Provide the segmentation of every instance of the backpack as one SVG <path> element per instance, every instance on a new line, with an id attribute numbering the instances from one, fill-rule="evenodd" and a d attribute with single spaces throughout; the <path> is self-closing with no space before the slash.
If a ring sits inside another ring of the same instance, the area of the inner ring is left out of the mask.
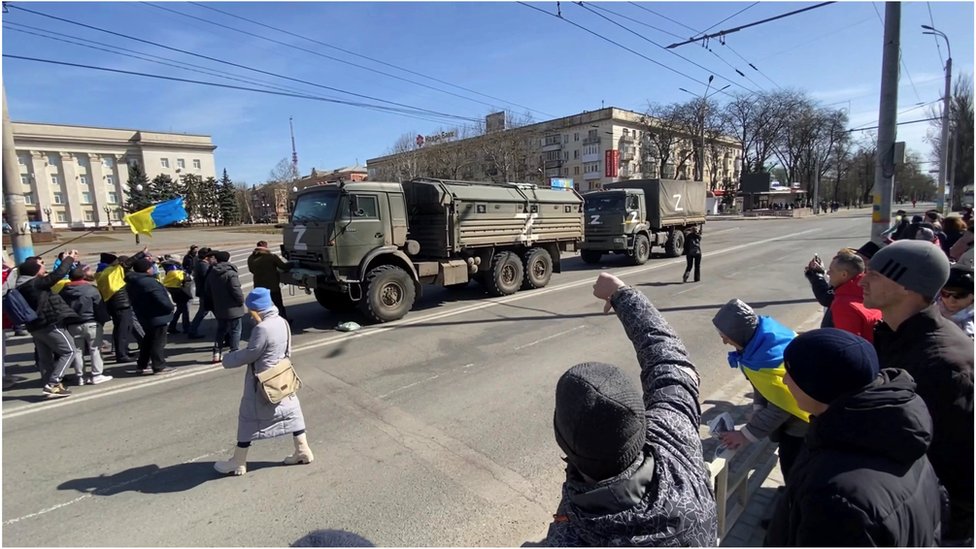
<path id="1" fill-rule="evenodd" d="M 8 317 L 13 326 L 28 325 L 38 319 L 37 313 L 27 302 L 17 288 L 12 288 L 3 295 L 2 303 L 4 315 Z"/>

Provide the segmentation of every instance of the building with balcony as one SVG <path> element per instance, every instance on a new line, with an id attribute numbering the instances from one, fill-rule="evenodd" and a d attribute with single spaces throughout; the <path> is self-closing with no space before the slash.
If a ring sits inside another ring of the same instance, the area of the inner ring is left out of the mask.
<path id="1" fill-rule="evenodd" d="M 92 228 L 121 224 L 129 166 L 139 165 L 150 180 L 161 174 L 167 174 L 175 179 L 184 174 L 192 174 L 204 178 L 215 177 L 214 146 L 210 136 L 136 130 L 24 122 L 12 122 L 15 146 L 20 173 L 19 191 L 25 198 L 28 218 L 33 221 L 48 221 L 56 228 Z"/>
<path id="2" fill-rule="evenodd" d="M 525 160 L 512 171 L 519 180 L 547 185 L 553 178 L 570 179 L 577 190 L 584 191 L 599 189 L 606 183 L 628 179 L 655 178 L 690 179 L 695 173 L 695 155 L 690 154 L 702 140 L 700 136 L 683 135 L 673 141 L 671 159 L 663 164 L 652 137 L 659 129 L 641 113 L 612 107 L 509 129 L 493 124 L 485 126 L 498 129 L 479 136 L 428 145 L 419 145 L 412 150 L 370 159 L 367 163 L 369 179 L 396 181 L 420 176 L 461 177 L 479 180 L 504 179 L 497 166 L 485 153 L 497 143 L 505 143 L 515 162 Z M 703 179 L 715 189 L 725 179 L 738 180 L 741 154 L 733 138 L 723 137 L 706 141 Z M 687 159 L 683 162 L 673 161 L 679 156 Z M 500 150 L 506 146 L 495 146 Z"/>

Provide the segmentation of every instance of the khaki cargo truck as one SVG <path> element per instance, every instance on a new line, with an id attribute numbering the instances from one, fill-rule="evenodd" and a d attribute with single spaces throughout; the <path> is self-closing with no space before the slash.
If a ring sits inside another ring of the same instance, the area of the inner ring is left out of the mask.
<path id="1" fill-rule="evenodd" d="M 590 192 L 583 195 L 585 203 L 585 239 L 581 247 L 581 257 L 585 263 L 596 264 L 604 254 L 626 254 L 634 265 L 642 265 L 648 260 L 653 246 L 662 246 L 667 257 L 675 257 L 683 254 L 685 233 L 705 225 L 706 192 L 704 182 L 658 179 L 645 179 L 606 183 L 603 190 Z"/>
<path id="2" fill-rule="evenodd" d="M 283 281 L 313 292 L 320 305 L 335 312 L 358 308 L 370 321 L 385 322 L 402 318 L 413 306 L 425 283 L 453 288 L 466 286 L 473 278 L 492 296 L 510 295 L 519 290 L 545 287 L 553 272 L 561 272 L 560 251 L 576 251 L 583 237 L 582 198 L 576 191 L 539 188 L 529 184 L 504 183 L 500 184 L 432 179 L 417 179 L 401 183 L 381 182 L 357 182 L 321 185 L 298 191 L 290 221 L 284 228 L 282 254 L 294 267 L 283 275 Z"/>

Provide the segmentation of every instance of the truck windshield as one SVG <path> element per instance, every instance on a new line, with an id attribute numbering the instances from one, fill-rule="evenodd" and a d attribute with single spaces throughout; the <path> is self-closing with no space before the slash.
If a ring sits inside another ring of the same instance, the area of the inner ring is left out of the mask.
<path id="1" fill-rule="evenodd" d="M 292 216 L 292 223 L 323 222 L 333 222 L 335 218 L 340 196 L 338 192 L 322 190 L 301 195 L 296 202 Z"/>
<path id="2" fill-rule="evenodd" d="M 622 212 L 625 208 L 625 193 L 614 193 L 612 194 L 603 194 L 589 195 L 585 196 L 585 204 L 586 212 Z"/>

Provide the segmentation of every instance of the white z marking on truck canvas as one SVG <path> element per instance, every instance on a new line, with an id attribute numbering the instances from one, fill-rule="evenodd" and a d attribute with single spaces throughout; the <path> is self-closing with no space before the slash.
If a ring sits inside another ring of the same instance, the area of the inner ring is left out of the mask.
<path id="1" fill-rule="evenodd" d="M 674 194 L 673 197 L 675 200 L 675 211 L 683 211 L 683 209 L 680 205 L 681 198 L 682 198 L 681 194 Z"/>
<path id="2" fill-rule="evenodd" d="M 304 226 L 298 225 L 293 227 L 295 234 L 294 249 L 296 250 L 307 251 L 307 245 L 302 240 L 305 232 L 308 229 Z"/>
<path id="3" fill-rule="evenodd" d="M 593 214 L 590 218 L 589 224 L 593 225 L 602 224 L 600 220 L 601 215 L 597 214 Z"/>

